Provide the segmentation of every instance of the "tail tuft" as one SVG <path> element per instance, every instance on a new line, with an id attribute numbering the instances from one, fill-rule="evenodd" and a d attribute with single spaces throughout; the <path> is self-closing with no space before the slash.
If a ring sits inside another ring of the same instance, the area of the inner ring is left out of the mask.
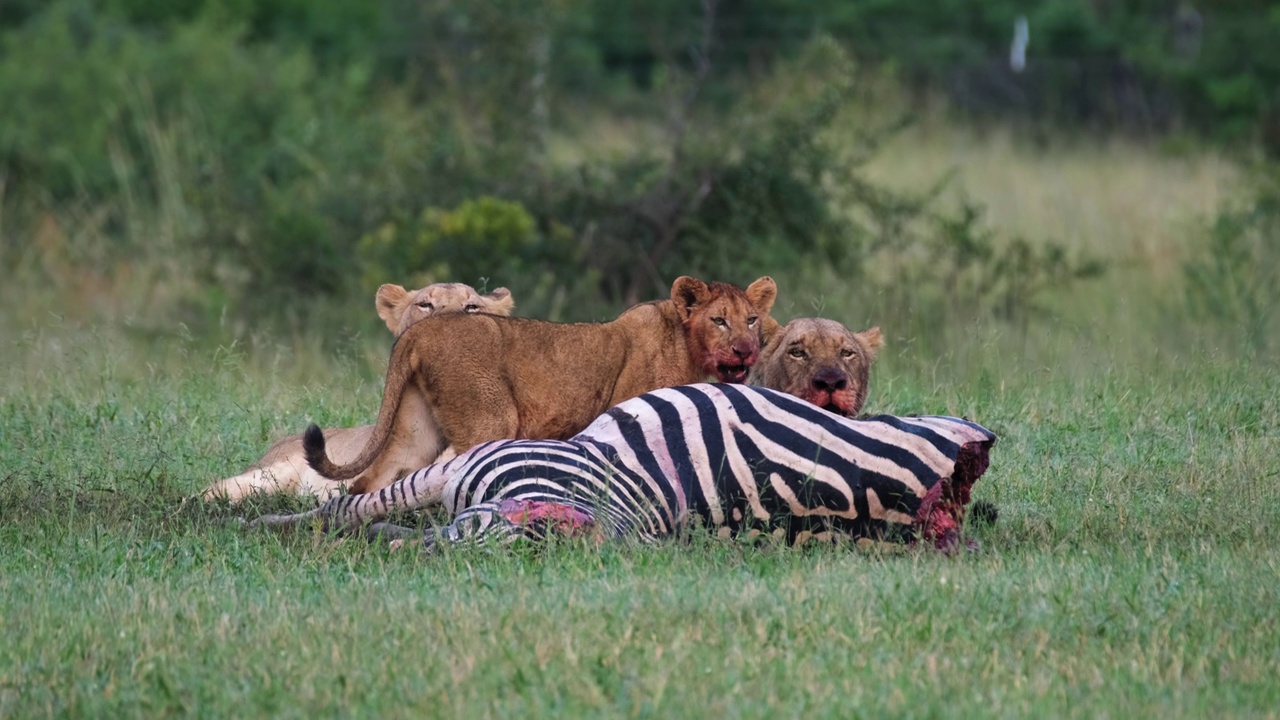
<path id="1" fill-rule="evenodd" d="M 322 476 L 329 477 L 331 465 L 326 454 L 326 441 L 322 429 L 314 423 L 308 426 L 303 437 L 303 447 L 306 460 L 311 467 Z"/>

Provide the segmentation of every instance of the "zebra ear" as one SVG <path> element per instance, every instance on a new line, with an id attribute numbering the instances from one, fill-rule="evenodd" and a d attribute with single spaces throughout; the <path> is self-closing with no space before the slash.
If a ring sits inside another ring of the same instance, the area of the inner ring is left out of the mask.
<path id="1" fill-rule="evenodd" d="M 881 331 L 877 325 L 871 328 L 855 335 L 855 336 L 867 350 L 868 360 L 874 360 L 884 343 Z"/>
<path id="2" fill-rule="evenodd" d="M 682 319 L 688 319 L 693 308 L 707 301 L 709 294 L 709 287 L 700 280 L 687 276 L 681 276 L 673 283 L 671 291 L 671 299 Z"/>
<path id="3" fill-rule="evenodd" d="M 375 303 L 378 314 L 393 334 L 398 333 L 400 323 L 409 295 L 403 286 L 392 284 L 384 284 L 377 290 Z"/>

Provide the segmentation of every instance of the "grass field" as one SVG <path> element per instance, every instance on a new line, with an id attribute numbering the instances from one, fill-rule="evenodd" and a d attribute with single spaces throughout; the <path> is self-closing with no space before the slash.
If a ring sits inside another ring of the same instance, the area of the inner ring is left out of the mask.
<path id="1" fill-rule="evenodd" d="M 367 421 L 377 408 L 380 339 L 356 342 L 338 355 L 320 355 L 315 337 L 217 348 L 178 332 L 141 338 L 123 322 L 89 325 L 53 305 L 32 317 L 5 317 L 0 352 L 0 476 L 0 716 L 264 715 L 515 716 L 888 716 L 1276 717 L 1280 701 L 1280 365 L 1237 349 L 1177 318 L 1177 282 L 1197 225 L 1232 191 L 1233 168 L 1210 155 L 1168 159 L 1134 146 L 1032 152 L 1004 139 L 933 134 L 905 142 L 875 173 L 906 185 L 958 162 L 957 190 L 988 203 L 991 224 L 1013 234 L 1050 226 L 1055 237 L 1118 259 L 1111 273 L 1059 299 L 1062 311 L 1019 332 L 988 323 L 955 329 L 953 347 L 941 357 L 915 357 L 911 338 L 894 335 L 873 373 L 869 411 L 953 413 L 979 420 L 1002 436 L 976 493 L 1002 509 L 996 525 L 971 528 L 983 549 L 967 555 L 745 546 L 708 540 L 655 548 L 562 544 L 513 552 L 458 551 L 431 560 L 305 532 L 288 535 L 243 532 L 234 518 L 302 504 L 278 498 L 240 509 L 181 501 L 211 480 L 239 471 L 281 434 L 299 431 L 310 419 L 333 426 Z M 779 273 L 784 318 L 823 304 L 824 314 L 856 325 L 877 321 L 875 308 L 849 308 L 837 283 L 812 287 Z"/>

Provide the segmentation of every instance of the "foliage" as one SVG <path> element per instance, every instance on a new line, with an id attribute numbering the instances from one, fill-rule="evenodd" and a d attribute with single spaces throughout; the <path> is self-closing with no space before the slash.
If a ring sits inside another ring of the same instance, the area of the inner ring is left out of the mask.
<path id="1" fill-rule="evenodd" d="M 419 285 L 455 277 L 474 282 L 491 274 L 502 277 L 515 276 L 537 269 L 528 267 L 528 259 L 534 248 L 535 234 L 534 219 L 520 203 L 485 196 L 465 201 L 451 211 L 428 206 L 406 232 L 398 232 L 394 224 L 386 224 L 361 239 L 358 251 L 364 266 L 366 286 L 375 288 L 389 277 L 406 276 L 408 282 Z"/>
<path id="2" fill-rule="evenodd" d="M 1007 119 L 1027 118 L 1065 128 L 1106 127 L 1161 134 L 1186 124 L 1211 137 L 1248 141 L 1261 134 L 1275 151 L 1280 148 L 1280 98 L 1274 91 L 1280 81 L 1280 51 L 1272 40 L 1280 30 L 1280 13 L 1271 3 L 1254 0 L 1226 3 L 1156 3 L 1145 0 L 1099 3 L 1076 0 L 1043 0 L 1031 4 L 1009 0 L 953 0 L 918 4 L 896 0 L 800 3 L 775 0 L 739 6 L 728 13 L 721 55 L 733 71 L 758 70 L 764 62 L 794 54 L 815 31 L 831 34 L 867 64 L 888 68 L 916 88 L 940 90 L 959 106 L 983 116 Z M 630 32 L 603 33 L 598 42 L 605 57 L 624 57 L 628 68 L 652 68 L 670 54 L 665 43 L 638 44 Z M 1026 70 L 1012 71 L 1008 61 L 1014 21 L 1025 16 L 1031 31 Z M 647 21 L 668 31 L 658 37 L 681 37 L 677 29 L 683 9 L 651 10 Z"/>
<path id="3" fill-rule="evenodd" d="M 787 2 L 738 4 L 623 6 L 612 3 L 343 3 L 60 0 L 51 4 L 6 4 L 0 18 L 0 125 L 4 267 L 48 271 L 55 256 L 85 285 L 141 288 L 127 314 L 159 328 L 179 319 L 198 332 L 228 327 L 232 339 L 268 322 L 369 327 L 366 296 L 375 280 L 451 279 L 512 285 L 527 313 L 562 319 L 599 319 L 629 301 L 663 295 L 672 276 L 688 271 L 743 282 L 763 272 L 804 274 L 822 266 L 866 291 L 865 301 L 912 309 L 911 324 L 922 338 L 959 319 L 993 317 L 1019 328 L 1101 267 L 1095 257 L 1029 231 L 1008 236 L 989 225 L 978 204 L 952 211 L 935 204 L 942 185 L 891 191 L 868 179 L 863 169 L 892 128 L 869 127 L 856 56 L 927 88 L 994 65 L 1018 8 L 1011 4 L 958 2 L 929 7 L 892 2 L 805 5 Z M 1176 34 L 1189 15 L 1143 3 L 1095 5 L 1059 0 L 1026 7 L 1040 64 L 1041 109 L 1062 118 L 1076 101 L 1055 89 L 1054 73 L 1083 80 L 1089 98 L 1112 66 L 1148 101 L 1163 93 L 1197 123 L 1239 134 L 1269 116 L 1272 51 L 1255 47 L 1277 16 L 1250 3 L 1199 9 L 1203 27 L 1194 48 Z M 1187 299 L 1200 317 L 1244 324 L 1257 343 L 1269 333 L 1268 221 L 1260 207 L 1225 215 L 1213 237 L 1223 246 L 1187 271 L 1199 287 Z M 589 149 L 592 130 L 625 116 L 658 139 L 555 156 L 554 143 Z M 577 117 L 587 92 L 601 108 Z M 501 225 L 522 212 L 532 224 Z"/>
<path id="4" fill-rule="evenodd" d="M 1275 135 L 1280 99 L 1273 90 L 1280 81 L 1280 49 L 1271 41 L 1280 27 L 1280 14 L 1271 3 L 1253 0 L 1225 3 L 1160 3 L 1143 0 L 1097 3 L 1080 0 L 1043 0 L 1031 4 L 1009 0 L 958 0 L 928 4 L 890 1 L 806 4 L 803 9 L 759 8 L 759 12 L 803 26 L 794 13 L 808 18 L 808 25 L 836 35 L 866 61 L 886 65 L 915 86 L 943 90 L 954 103 L 986 117 L 1026 118 L 1064 128 L 1091 127 L 1119 128 L 1158 134 L 1187 125 L 1214 138 L 1238 140 Z M 1015 73 L 1008 61 L 1015 18 L 1027 19 L 1030 39 L 1025 70 Z"/>
<path id="5" fill-rule="evenodd" d="M 901 297 L 902 302 L 917 312 L 916 322 L 927 336 L 927 328 L 940 326 L 965 314 L 957 311 L 957 306 L 969 308 L 967 315 L 973 318 L 992 316 L 1024 329 L 1031 318 L 1055 315 L 1052 307 L 1043 303 L 1043 296 L 1049 291 L 1069 288 L 1079 281 L 1097 278 L 1106 270 L 1106 264 L 1097 258 L 1070 251 L 1060 243 L 1046 239 L 1033 243 L 1019 236 L 1004 241 L 981 223 L 983 209 L 966 201 L 956 216 L 936 216 L 933 220 L 940 232 L 922 234 L 916 237 L 912 246 L 894 248 L 898 257 L 897 273 L 882 274 L 876 279 L 885 292 Z"/>
<path id="6" fill-rule="evenodd" d="M 247 41 L 240 27 L 204 15 L 159 31 L 135 27 L 81 5 L 65 1 L 30 19 L 21 31 L 5 34 L 0 59 L 0 94 L 16 101 L 0 104 L 0 171 L 10 212 L 5 241 L 7 262 L 15 263 L 34 246 L 23 230 L 35 234 L 49 214 L 99 217 L 92 233 L 76 233 L 67 257 L 93 257 L 108 274 L 128 273 L 157 254 L 183 258 L 190 279 L 177 293 L 188 312 L 177 317 L 200 328 L 225 315 L 228 299 L 237 319 L 272 317 L 302 322 L 316 313 L 316 299 L 342 297 L 357 289 L 359 277 L 351 275 L 358 237 L 424 196 L 442 204 L 460 203 L 501 175 L 503 144 L 478 141 L 447 118 L 448 106 L 415 105 L 401 88 L 375 88 L 367 63 L 354 61 L 337 72 L 321 72 L 306 49 Z"/>
<path id="7" fill-rule="evenodd" d="M 1212 223 L 1201 251 L 1183 266 L 1187 281 L 1185 298 L 1190 311 L 1197 317 L 1213 321 L 1216 325 L 1237 331 L 1255 351 L 1262 352 L 1272 347 L 1272 338 L 1276 335 L 1280 303 L 1280 166 L 1271 162 L 1258 171 L 1253 196 L 1246 206 L 1225 208 Z"/>
<path id="8" fill-rule="evenodd" d="M 833 124 L 857 102 L 856 74 L 846 53 L 829 39 L 818 38 L 795 61 L 786 63 L 724 110 L 695 102 L 709 67 L 671 76 L 672 114 L 663 145 L 637 147 L 633 153 L 550 170 L 549 178 L 523 197 L 537 220 L 538 238 L 521 222 L 515 234 L 494 231 L 511 225 L 499 216 L 509 205 L 493 200 L 447 212 L 428 206 L 415 223 L 386 223 L 361 243 L 366 258 L 377 256 L 368 284 L 395 267 L 437 280 L 452 275 L 469 280 L 498 272 L 514 277 L 547 275 L 563 267 L 585 266 L 606 304 L 629 304 L 664 294 L 672 278 L 687 273 L 748 281 L 763 267 L 775 272 L 807 263 L 831 264 L 853 282 L 874 284 L 891 292 L 901 286 L 939 288 L 938 295 L 915 294 L 914 306 L 927 296 L 931 304 L 919 317 L 940 318 L 961 292 L 976 316 L 990 315 L 1025 322 L 1036 294 L 1100 272 L 1098 261 L 1071 262 L 1062 250 L 1051 245 L 1033 251 L 1026 241 L 1003 243 L 979 223 L 980 212 L 970 206 L 955 219 L 930 207 L 929 197 L 911 197 L 876 186 L 858 171 L 893 127 L 868 135 L 850 148 L 846 137 L 833 142 Z M 887 255 L 926 258 L 926 263 L 882 263 L 871 270 L 867 258 Z"/>
<path id="9" fill-rule="evenodd" d="M 578 230 L 583 261 L 599 272 L 607 297 L 633 302 L 649 293 L 662 293 L 674 276 L 693 273 L 748 281 L 753 268 L 793 266 L 804 257 L 845 257 L 843 239 L 853 228 L 839 216 L 824 185 L 841 160 L 827 134 L 840 111 L 852 102 L 852 69 L 844 52 L 828 41 L 818 40 L 792 65 L 783 66 L 755 92 L 742 94 L 727 110 L 710 109 L 687 98 L 696 98 L 707 69 L 691 71 L 681 82 L 673 79 L 672 120 L 666 128 L 666 146 L 638 148 L 632 155 L 585 164 L 558 175 L 549 194 L 550 222 Z M 781 86 L 790 92 L 772 95 Z"/>

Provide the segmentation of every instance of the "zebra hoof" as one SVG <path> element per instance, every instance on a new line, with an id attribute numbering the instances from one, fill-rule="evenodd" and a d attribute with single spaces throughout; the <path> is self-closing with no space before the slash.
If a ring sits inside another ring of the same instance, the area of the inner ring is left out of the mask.
<path id="1" fill-rule="evenodd" d="M 297 517 L 293 515 L 265 515 L 247 522 L 242 518 L 238 518 L 245 530 L 276 529 L 288 528 L 297 524 L 299 521 Z"/>
<path id="2" fill-rule="evenodd" d="M 415 538 L 420 535 L 420 531 L 407 527 L 386 523 L 374 523 L 366 528 L 365 533 L 370 542 L 386 541 L 390 543 Z"/>

